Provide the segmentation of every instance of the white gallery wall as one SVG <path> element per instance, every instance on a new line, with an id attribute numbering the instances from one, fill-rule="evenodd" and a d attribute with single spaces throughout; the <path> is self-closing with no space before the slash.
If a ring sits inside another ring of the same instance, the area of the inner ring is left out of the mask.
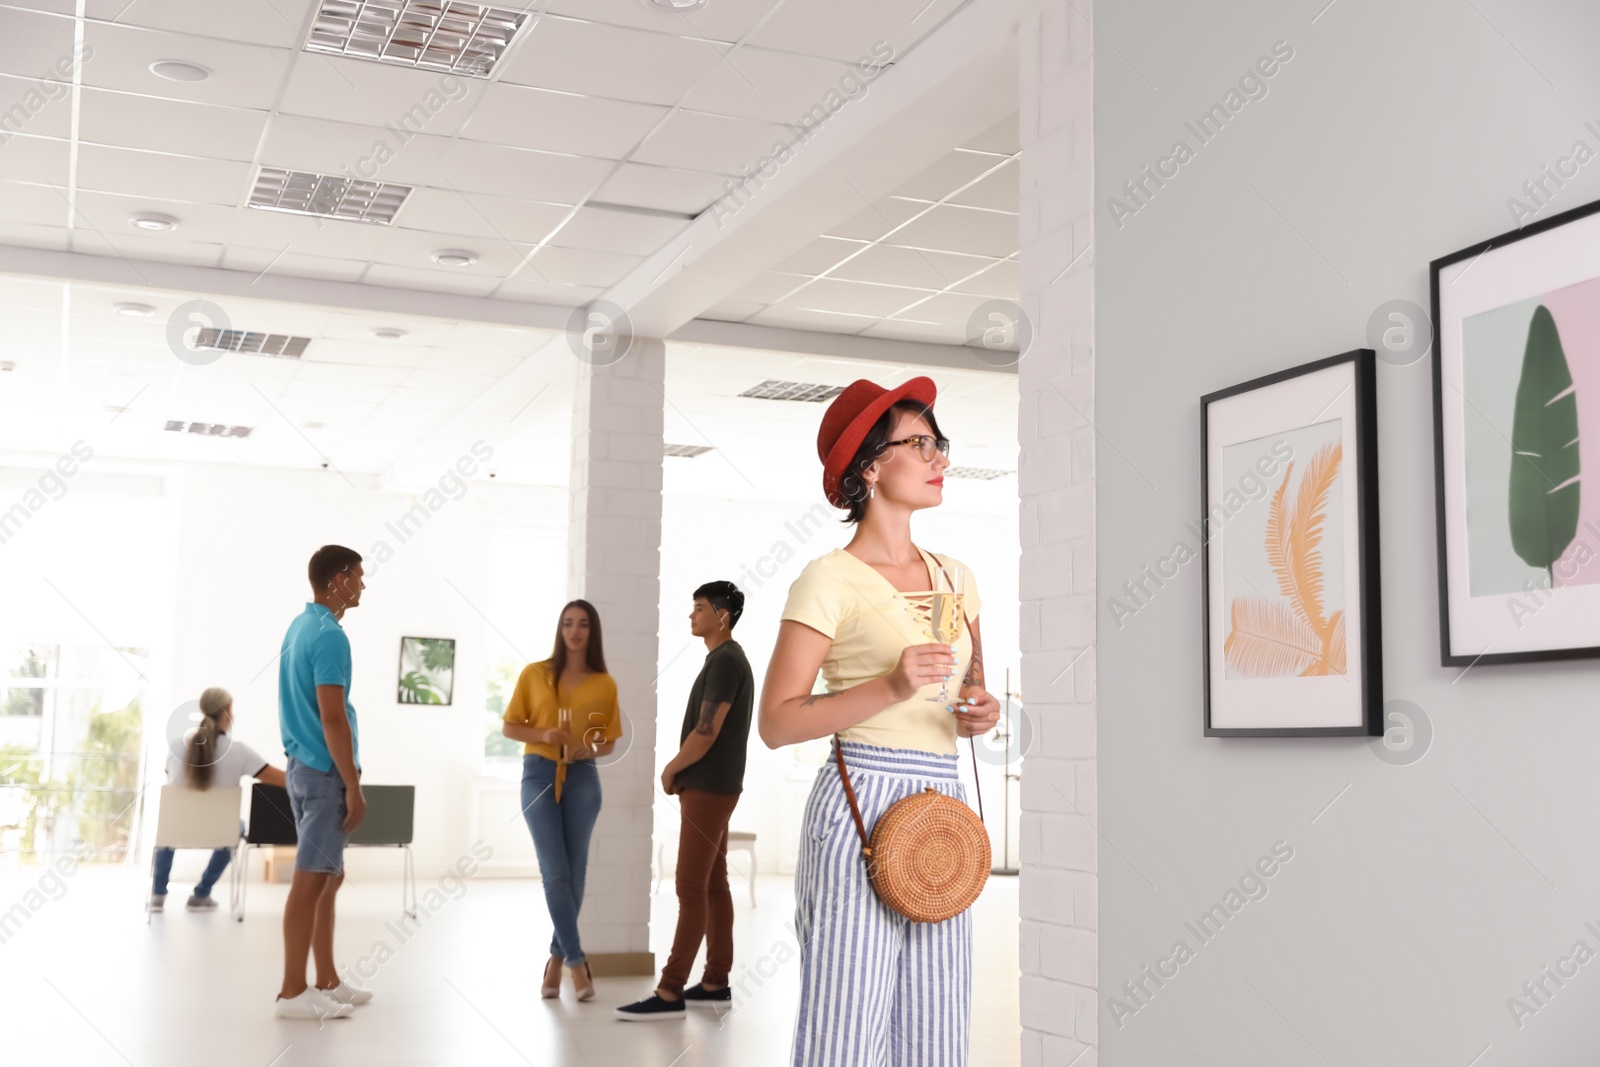
<path id="1" fill-rule="evenodd" d="M 1386 764 L 1366 739 L 1220 739 L 1203 737 L 1199 564 L 1192 562 L 1119 621 L 1109 602 L 1181 540 L 1198 513 L 1199 396 L 1257 376 L 1363 346 L 1373 310 L 1397 298 L 1428 306 L 1428 261 L 1514 228 L 1509 202 L 1580 141 L 1599 151 L 1600 79 L 1588 47 L 1600 31 L 1600 9 L 1579 2 L 1211 4 L 1136 1 L 1096 7 L 1097 28 L 1117 49 L 1098 49 L 1095 73 L 1099 728 L 1101 1064 L 1580 1064 L 1592 1060 L 1600 998 L 1600 966 L 1571 963 L 1578 942 L 1599 953 L 1600 852 L 1589 846 L 1599 817 L 1600 661 L 1450 668 L 1439 666 L 1430 360 L 1377 367 L 1385 696 L 1421 707 L 1433 734 L 1420 760 Z M 1188 928 L 1277 847 L 1275 874 L 1204 942 Z M 1541 217 L 1600 198 L 1600 164 L 1591 162 L 1553 194 Z M 1183 139 L 1193 156 L 1136 202 L 1123 191 Z M 1187 126 L 1237 87 L 1244 102 L 1203 145 Z M 1146 976 L 1182 940 L 1193 955 L 1165 980 Z M 1242 87 L 1239 79 L 1278 48 L 1273 75 Z"/>

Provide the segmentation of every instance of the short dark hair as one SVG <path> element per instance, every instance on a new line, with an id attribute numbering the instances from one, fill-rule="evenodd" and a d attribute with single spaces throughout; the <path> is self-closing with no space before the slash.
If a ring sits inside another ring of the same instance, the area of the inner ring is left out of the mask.
<path id="1" fill-rule="evenodd" d="M 354 550 L 338 545 L 324 545 L 312 555 L 308 567 L 308 577 L 314 591 L 322 591 L 327 589 L 336 574 L 347 571 L 362 562 L 362 556 Z"/>
<path id="2" fill-rule="evenodd" d="M 944 438 L 932 408 L 914 400 L 903 400 L 894 404 L 882 414 L 865 435 L 860 446 L 840 478 L 840 490 L 846 501 L 847 514 L 842 521 L 846 524 L 858 524 L 864 517 L 868 495 L 868 487 L 863 474 L 886 450 L 895 422 L 896 413 L 901 412 L 925 418 L 935 438 Z"/>
<path id="3" fill-rule="evenodd" d="M 697 599 L 705 599 L 717 612 L 728 611 L 730 630 L 736 625 L 742 613 L 745 601 L 745 595 L 734 583 L 724 580 L 716 580 L 704 584 L 695 590 L 693 597 Z"/>

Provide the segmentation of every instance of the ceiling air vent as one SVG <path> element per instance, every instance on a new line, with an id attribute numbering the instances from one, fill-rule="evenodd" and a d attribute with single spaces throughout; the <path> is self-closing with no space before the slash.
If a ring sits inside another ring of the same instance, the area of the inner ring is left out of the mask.
<path id="1" fill-rule="evenodd" d="M 772 380 L 767 380 L 739 394 L 743 397 L 773 400 L 819 403 L 830 400 L 844 391 L 843 387 Z"/>
<path id="2" fill-rule="evenodd" d="M 171 432 L 186 432 L 197 435 L 214 437 L 247 438 L 254 428 L 245 426 L 230 426 L 218 423 L 189 422 L 173 420 L 168 420 L 165 425 L 165 430 Z"/>
<path id="3" fill-rule="evenodd" d="M 713 450 L 711 446 L 706 446 L 671 444 L 666 444 L 664 448 L 664 456 L 674 457 L 692 458 Z"/>
<path id="4" fill-rule="evenodd" d="M 354 179 L 262 166 L 249 200 L 249 208 L 385 225 L 392 223 L 396 213 L 412 190 L 411 186 Z"/>
<path id="5" fill-rule="evenodd" d="M 300 359 L 311 338 L 298 336 L 209 328 L 202 328 L 198 332 L 194 346 L 196 350 L 210 350 L 253 354 L 286 359 Z"/>
<path id="6" fill-rule="evenodd" d="M 482 78 L 488 77 L 528 16 L 524 12 L 447 0 L 324 0 L 304 49 L 308 50 Z"/>
<path id="7" fill-rule="evenodd" d="M 979 480 L 994 480 L 1015 473 L 1014 471 L 1001 469 L 973 467 L 963 467 L 954 466 L 947 468 L 943 473 L 946 478 L 961 478 Z"/>

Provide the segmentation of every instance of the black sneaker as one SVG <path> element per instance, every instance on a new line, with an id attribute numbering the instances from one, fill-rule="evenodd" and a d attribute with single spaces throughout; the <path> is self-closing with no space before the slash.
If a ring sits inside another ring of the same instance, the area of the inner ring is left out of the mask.
<path id="1" fill-rule="evenodd" d="M 683 999 L 676 1001 L 666 1001 L 653 992 L 648 998 L 614 1009 L 617 1019 L 625 1021 L 654 1021 L 685 1017 L 685 1003 Z"/>
<path id="2" fill-rule="evenodd" d="M 716 991 L 707 990 L 701 983 L 684 990 L 683 1001 L 689 1004 L 699 1006 L 719 1007 L 730 1006 L 732 1000 L 731 987 L 725 987 Z"/>

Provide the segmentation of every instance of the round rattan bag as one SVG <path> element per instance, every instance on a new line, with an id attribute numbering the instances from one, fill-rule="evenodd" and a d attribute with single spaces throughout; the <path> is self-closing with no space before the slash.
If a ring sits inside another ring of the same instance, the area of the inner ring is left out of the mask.
<path id="1" fill-rule="evenodd" d="M 981 818 L 962 802 L 930 788 L 897 801 L 880 816 L 868 837 L 842 757 L 836 745 L 835 753 L 844 787 L 863 845 L 870 884 L 885 905 L 914 922 L 938 923 L 959 915 L 974 903 L 986 883 L 992 866 L 989 836 Z"/>

